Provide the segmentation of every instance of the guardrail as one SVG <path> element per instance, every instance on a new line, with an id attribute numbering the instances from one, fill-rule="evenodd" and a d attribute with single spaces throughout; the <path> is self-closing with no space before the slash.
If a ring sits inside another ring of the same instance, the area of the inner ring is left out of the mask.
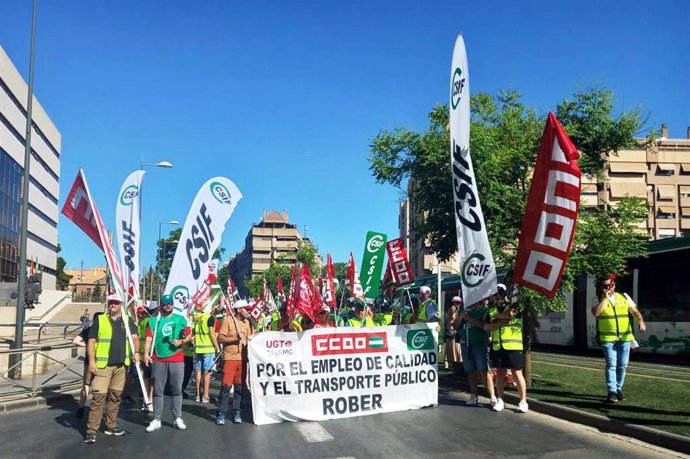
<path id="1" fill-rule="evenodd" d="M 24 326 L 25 332 L 27 329 L 38 328 L 37 340 L 37 344 L 41 344 L 41 337 L 50 334 L 50 329 L 55 328 L 62 328 L 61 336 L 57 335 L 58 338 L 65 339 L 70 339 L 77 335 L 81 331 L 83 327 L 81 323 L 71 323 L 49 322 L 43 323 L 25 323 Z M 0 324 L 0 327 L 15 327 L 15 324 Z"/>
<path id="2" fill-rule="evenodd" d="M 42 314 L 41 316 L 37 317 L 32 317 L 25 320 L 25 324 L 26 322 L 35 321 L 40 321 L 60 305 L 64 304 L 65 301 L 70 301 L 72 296 L 71 293 L 67 293 L 69 294 L 66 294 L 61 298 L 53 305 Z"/>
<path id="3" fill-rule="evenodd" d="M 77 348 L 72 343 L 55 345 L 39 346 L 29 348 L 6 350 L 0 351 L 0 358 L 8 357 L 14 363 L 6 369 L 0 371 L 0 399 L 23 397 L 36 397 L 42 391 L 59 390 L 69 388 L 78 388 L 82 382 L 82 375 L 70 367 L 76 363 L 78 358 L 72 350 L 68 359 L 58 360 L 54 355 L 58 353 L 66 354 L 65 351 Z M 9 377 L 15 369 L 21 366 L 23 370 L 28 369 L 27 361 L 31 361 L 31 374 L 18 379 Z M 46 366 L 51 370 L 47 372 L 39 372 L 39 365 Z"/>

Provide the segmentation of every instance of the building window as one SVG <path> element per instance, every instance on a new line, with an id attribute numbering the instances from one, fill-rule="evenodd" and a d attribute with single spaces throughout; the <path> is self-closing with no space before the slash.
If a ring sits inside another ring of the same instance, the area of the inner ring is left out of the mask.
<path id="1" fill-rule="evenodd" d="M 661 176 L 670 176 L 674 175 L 675 171 L 675 165 L 671 164 L 658 163 L 657 166 L 656 171 L 656 175 Z"/>
<path id="2" fill-rule="evenodd" d="M 21 187 L 23 170 L 4 150 L 0 150 L 0 258 L 0 282 L 17 282 L 19 237 L 18 226 L 20 211 L 20 200 L 18 191 Z"/>
<path id="3" fill-rule="evenodd" d="M 660 206 L 657 210 L 657 219 L 672 219 L 676 218 L 676 211 L 675 207 L 667 206 Z"/>
<path id="4" fill-rule="evenodd" d="M 675 238 L 676 233 L 675 229 L 660 229 L 659 232 L 659 239 Z"/>

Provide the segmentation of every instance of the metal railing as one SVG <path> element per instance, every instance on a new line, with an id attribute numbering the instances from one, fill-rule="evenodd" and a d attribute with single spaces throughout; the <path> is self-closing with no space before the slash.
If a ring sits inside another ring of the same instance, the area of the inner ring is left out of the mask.
<path id="1" fill-rule="evenodd" d="M 67 293 L 41 315 L 38 317 L 32 317 L 25 320 L 25 324 L 31 321 L 40 321 L 59 306 L 63 305 L 67 301 L 71 300 L 71 294 Z"/>
<path id="2" fill-rule="evenodd" d="M 75 323 L 46 322 L 42 323 L 24 323 L 24 329 L 38 329 L 36 344 L 40 344 L 42 336 L 50 335 L 51 338 L 64 339 L 71 339 L 81 331 L 83 326 L 81 323 Z M 56 335 L 49 332 L 53 328 L 62 328 L 61 334 Z M 14 324 L 0 324 L 0 327 L 14 327 Z M 5 341 L 12 341 L 11 339 L 5 338 Z M 24 339 L 26 342 L 27 338 L 25 335 Z"/>
<path id="3" fill-rule="evenodd" d="M 82 370 L 83 363 L 79 361 L 79 355 L 72 350 L 68 353 L 64 352 L 78 347 L 70 343 L 63 344 L 29 347 L 21 349 L 4 350 L 0 351 L 0 359 L 7 359 L 14 364 L 0 371 L 0 399 L 6 400 L 15 398 L 34 397 L 45 391 L 61 391 L 80 388 L 82 381 L 83 375 L 74 370 L 73 365 Z M 16 368 L 21 368 L 25 371 L 29 368 L 28 361 L 32 362 L 30 375 L 23 374 L 21 378 L 10 377 Z M 55 357 L 55 353 L 69 354 L 68 358 L 61 360 Z M 39 366 L 47 367 L 48 371 L 39 371 Z"/>

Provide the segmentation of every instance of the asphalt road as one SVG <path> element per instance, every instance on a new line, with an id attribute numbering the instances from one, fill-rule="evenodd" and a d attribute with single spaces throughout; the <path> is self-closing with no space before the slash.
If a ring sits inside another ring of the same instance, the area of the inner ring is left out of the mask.
<path id="1" fill-rule="evenodd" d="M 150 434 L 143 431 L 149 419 L 134 406 L 124 406 L 120 413 L 120 424 L 128 433 L 122 437 L 106 437 L 99 431 L 95 445 L 83 444 L 84 421 L 74 418 L 75 403 L 64 401 L 50 407 L 4 416 L 0 428 L 0 458 L 66 458 L 95 457 L 100 458 L 189 458 L 238 457 L 243 459 L 258 458 L 460 458 L 489 457 L 576 458 L 626 457 L 631 458 L 684 457 L 637 441 L 598 432 L 593 429 L 536 413 L 518 414 L 510 404 L 503 413 L 493 413 L 486 407 L 464 407 L 465 393 L 440 389 L 439 407 L 315 423 L 284 423 L 257 427 L 248 422 L 236 426 L 229 422 L 224 426 L 214 425 L 215 405 L 184 400 L 183 408 L 187 431 L 173 430 L 171 413 L 166 405 L 162 430 Z M 244 417 L 249 420 L 250 403 L 246 403 Z"/>

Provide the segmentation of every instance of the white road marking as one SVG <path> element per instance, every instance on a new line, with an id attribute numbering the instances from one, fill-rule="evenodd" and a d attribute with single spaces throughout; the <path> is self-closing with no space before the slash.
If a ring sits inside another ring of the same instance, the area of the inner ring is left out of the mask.
<path id="1" fill-rule="evenodd" d="M 310 443 L 325 442 L 334 440 L 334 437 L 329 434 L 319 423 L 313 422 L 297 422 L 297 428 L 306 441 Z"/>

